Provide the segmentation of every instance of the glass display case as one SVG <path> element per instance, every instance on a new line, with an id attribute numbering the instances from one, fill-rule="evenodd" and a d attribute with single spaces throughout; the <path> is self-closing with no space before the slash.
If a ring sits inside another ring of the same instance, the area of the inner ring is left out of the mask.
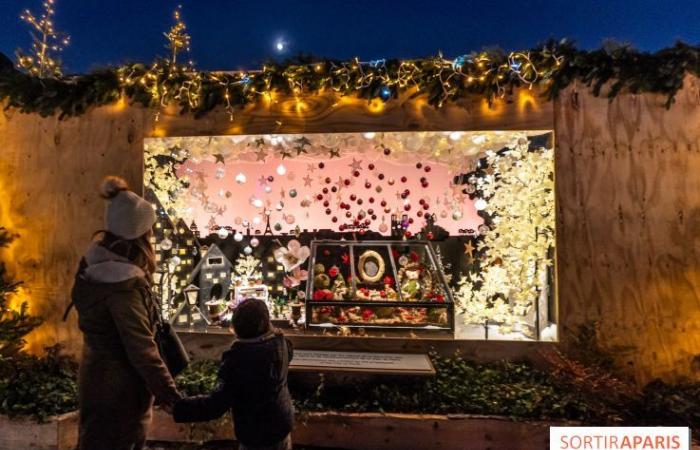
<path id="1" fill-rule="evenodd" d="M 454 331 L 454 305 L 451 291 L 446 282 L 439 259 L 429 241 L 354 241 L 316 240 L 311 242 L 311 256 L 309 260 L 309 277 L 306 294 L 306 322 L 308 327 L 335 327 L 400 328 Z"/>

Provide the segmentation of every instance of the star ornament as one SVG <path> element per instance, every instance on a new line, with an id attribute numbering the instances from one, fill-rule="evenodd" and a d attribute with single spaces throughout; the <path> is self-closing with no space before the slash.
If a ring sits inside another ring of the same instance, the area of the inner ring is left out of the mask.
<path id="1" fill-rule="evenodd" d="M 260 148 L 256 153 L 255 151 L 256 157 L 256 161 L 260 161 L 265 162 L 267 156 L 267 152 L 262 148 Z"/>
<path id="2" fill-rule="evenodd" d="M 473 246 L 471 241 L 467 241 L 464 245 L 464 254 L 468 255 L 470 259 L 473 259 L 473 253 L 475 249 L 475 247 Z"/>
<path id="3" fill-rule="evenodd" d="M 213 155 L 215 159 L 215 164 L 222 163 L 220 164 L 225 164 L 225 160 L 224 156 L 220 153 L 215 153 L 217 154 L 213 154 Z"/>
<path id="4" fill-rule="evenodd" d="M 306 176 L 302 178 L 304 181 L 304 186 L 311 186 L 312 184 L 313 179 L 307 174 Z"/>
<path id="5" fill-rule="evenodd" d="M 353 171 L 358 170 L 362 170 L 361 164 L 362 162 L 362 160 L 357 160 L 353 157 L 351 165 L 350 163 L 349 165 Z"/>
<path id="6" fill-rule="evenodd" d="M 329 150 L 329 154 L 331 159 L 335 157 L 340 157 L 340 150 L 337 146 L 336 148 L 332 148 Z"/>

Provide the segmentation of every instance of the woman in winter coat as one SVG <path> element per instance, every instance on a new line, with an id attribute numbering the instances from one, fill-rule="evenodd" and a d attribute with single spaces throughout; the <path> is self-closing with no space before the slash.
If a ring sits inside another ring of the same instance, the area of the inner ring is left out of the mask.
<path id="1" fill-rule="evenodd" d="M 80 415 L 79 450 L 138 450 L 144 447 L 154 401 L 169 410 L 180 397 L 172 378 L 159 353 L 154 337 L 157 309 L 151 297 L 150 283 L 155 267 L 154 252 L 149 240 L 156 217 L 151 204 L 130 190 L 123 179 L 109 176 L 102 184 L 101 195 L 108 200 L 105 216 L 106 230 L 99 232 L 81 260 L 72 294 L 72 300 L 79 316 L 79 326 L 85 340 L 79 378 L 79 399 Z"/>

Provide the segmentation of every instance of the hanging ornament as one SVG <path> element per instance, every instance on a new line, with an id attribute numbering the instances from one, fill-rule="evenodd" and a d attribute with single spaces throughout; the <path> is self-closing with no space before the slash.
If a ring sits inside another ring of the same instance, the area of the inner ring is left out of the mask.
<path id="1" fill-rule="evenodd" d="M 249 221 L 246 219 L 245 218 L 242 222 L 242 225 L 244 228 L 248 228 L 249 226 Z"/>
<path id="2" fill-rule="evenodd" d="M 228 237 L 229 233 L 229 232 L 226 228 L 222 227 L 217 230 L 217 236 L 221 239 L 225 239 Z"/>
<path id="3" fill-rule="evenodd" d="M 390 88 L 388 86 L 384 85 L 385 86 L 382 86 L 380 90 L 379 95 L 382 100 L 386 102 L 387 101 L 392 97 L 392 92 Z"/>
<path id="4" fill-rule="evenodd" d="M 264 189 L 265 193 L 270 193 L 272 191 L 272 187 L 268 185 L 266 185 Z"/>
<path id="5" fill-rule="evenodd" d="M 242 233 L 238 231 L 236 231 L 234 235 L 234 239 L 236 242 L 240 242 L 242 241 L 244 237 Z"/>
<path id="6" fill-rule="evenodd" d="M 244 247 L 243 251 L 245 255 L 248 255 L 252 254 L 253 250 L 254 249 L 250 246 L 245 246 L 247 247 Z"/>
<path id="7" fill-rule="evenodd" d="M 277 211 L 282 211 L 283 207 L 284 209 L 284 203 L 282 201 L 278 201 L 275 207 Z"/>
<path id="8" fill-rule="evenodd" d="M 290 191 L 288 193 L 290 197 L 291 198 L 295 198 L 297 196 L 297 192 L 296 189 L 290 189 Z"/>
<path id="9" fill-rule="evenodd" d="M 260 243 L 258 238 L 256 237 L 252 237 L 250 241 L 250 246 L 254 248 L 256 248 L 259 244 Z"/>
<path id="10" fill-rule="evenodd" d="M 275 223 L 274 226 L 275 231 L 281 231 L 282 229 L 282 225 L 279 223 Z"/>
<path id="11" fill-rule="evenodd" d="M 474 203 L 475 210 L 476 209 L 480 211 L 486 209 L 486 208 L 488 205 L 488 203 L 482 198 L 478 198 Z"/>
<path id="12" fill-rule="evenodd" d="M 287 171 L 286 167 L 282 164 L 279 164 L 276 169 L 276 173 L 281 176 L 285 175 L 287 172 Z"/>
<path id="13" fill-rule="evenodd" d="M 160 243 L 160 248 L 165 251 L 169 251 L 173 247 L 173 243 L 170 239 L 166 237 Z"/>
<path id="14" fill-rule="evenodd" d="M 223 167 L 218 167 L 216 170 L 215 174 L 215 178 L 218 179 L 222 179 L 225 175 L 225 171 Z"/>
<path id="15" fill-rule="evenodd" d="M 461 219 L 463 216 L 463 215 L 462 211 L 458 210 L 454 210 L 452 213 L 452 219 L 456 221 Z"/>
<path id="16" fill-rule="evenodd" d="M 375 187 L 375 190 L 377 193 L 381 193 L 383 189 L 382 188 L 382 187 L 378 185 L 378 186 Z"/>
<path id="17" fill-rule="evenodd" d="M 247 179 L 244 173 L 241 172 L 236 175 L 235 180 L 237 184 L 241 185 L 245 183 Z"/>

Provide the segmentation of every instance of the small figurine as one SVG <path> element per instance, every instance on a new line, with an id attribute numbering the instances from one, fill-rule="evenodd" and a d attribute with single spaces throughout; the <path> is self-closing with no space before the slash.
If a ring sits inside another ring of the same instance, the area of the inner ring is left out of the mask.
<path id="1" fill-rule="evenodd" d="M 400 278 L 403 280 L 400 288 L 403 299 L 409 301 L 414 300 L 418 300 L 422 298 L 422 292 L 420 280 L 421 268 L 419 264 L 415 263 L 410 263 L 401 269 Z"/>

